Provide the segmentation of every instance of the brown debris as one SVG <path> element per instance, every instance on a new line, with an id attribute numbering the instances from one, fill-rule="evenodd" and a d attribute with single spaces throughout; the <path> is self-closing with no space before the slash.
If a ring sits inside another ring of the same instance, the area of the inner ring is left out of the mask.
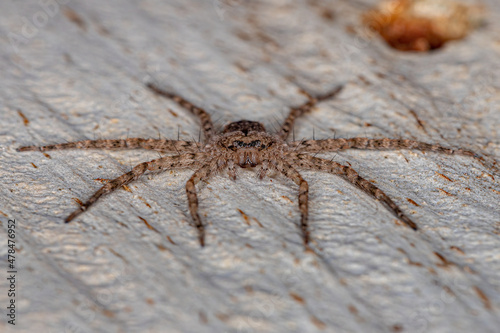
<path id="1" fill-rule="evenodd" d="M 481 24 L 484 14 L 484 8 L 478 5 L 470 6 L 451 0 L 385 0 L 376 8 L 366 13 L 363 17 L 363 23 L 381 35 L 390 46 L 401 51 L 415 51 L 424 52 L 442 47 L 447 41 L 462 39 L 474 28 Z"/>

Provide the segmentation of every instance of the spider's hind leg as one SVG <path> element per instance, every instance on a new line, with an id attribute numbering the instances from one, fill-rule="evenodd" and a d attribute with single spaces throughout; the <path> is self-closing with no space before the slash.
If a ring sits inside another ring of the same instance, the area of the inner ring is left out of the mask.
<path id="1" fill-rule="evenodd" d="M 310 238 L 310 233 L 308 227 L 308 193 L 309 189 L 307 181 L 304 180 L 300 174 L 292 165 L 285 161 L 281 161 L 273 166 L 281 173 L 288 178 L 294 181 L 299 187 L 299 192 L 298 199 L 299 207 L 301 214 L 301 228 L 304 244 L 307 248 Z"/>
<path id="2" fill-rule="evenodd" d="M 70 222 L 90 207 L 102 196 L 112 192 L 124 185 L 125 185 L 137 179 L 147 171 L 161 170 L 168 169 L 186 167 L 196 164 L 200 154 L 183 154 L 185 155 L 167 156 L 147 162 L 141 163 L 136 166 L 130 171 L 112 180 L 103 186 L 89 199 L 76 210 L 65 219 L 66 224 Z"/>
<path id="3" fill-rule="evenodd" d="M 336 162 L 323 159 L 304 154 L 295 154 L 293 161 L 295 165 L 302 168 L 311 170 L 322 171 L 341 176 L 348 181 L 374 198 L 378 200 L 399 219 L 409 227 L 414 230 L 418 230 L 417 224 L 407 217 L 397 205 L 381 190 L 370 182 L 363 178 L 351 167 L 342 165 Z"/>
<path id="4" fill-rule="evenodd" d="M 201 180 L 207 179 L 212 173 L 214 169 L 210 163 L 205 165 L 196 171 L 186 183 L 186 191 L 188 199 L 189 210 L 191 215 L 199 234 L 199 241 L 201 246 L 204 247 L 205 243 L 205 229 L 200 217 L 198 213 L 198 200 L 195 185 Z"/>

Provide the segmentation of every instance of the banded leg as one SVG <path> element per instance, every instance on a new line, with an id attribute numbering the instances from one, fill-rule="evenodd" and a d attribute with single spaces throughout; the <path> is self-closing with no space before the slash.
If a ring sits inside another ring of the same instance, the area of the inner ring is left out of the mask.
<path id="1" fill-rule="evenodd" d="M 301 229 L 303 237 L 304 244 L 307 248 L 309 242 L 310 236 L 308 228 L 308 190 L 309 190 L 307 181 L 305 181 L 297 170 L 293 166 L 286 162 L 282 161 L 275 165 L 275 168 L 285 176 L 290 179 L 294 181 L 299 187 L 299 192 L 298 199 L 299 209 L 301 213 Z"/>
<path id="2" fill-rule="evenodd" d="M 345 166 L 338 163 L 304 154 L 295 154 L 291 156 L 295 165 L 301 168 L 313 170 L 322 171 L 341 176 L 348 181 L 382 203 L 391 212 L 408 226 L 414 230 L 418 230 L 418 226 L 404 214 L 398 206 L 381 190 L 370 182 L 359 176 L 357 172 L 349 166 Z"/>
<path id="3" fill-rule="evenodd" d="M 186 191 L 188 199 L 189 210 L 196 227 L 199 233 L 199 238 L 200 244 L 203 248 L 205 244 L 205 231 L 204 226 L 198 213 L 198 200 L 195 185 L 201 180 L 207 179 L 214 170 L 214 166 L 210 164 L 207 164 L 196 171 L 186 183 Z"/>
<path id="4" fill-rule="evenodd" d="M 128 139 L 108 140 L 87 140 L 72 142 L 51 145 L 41 146 L 26 146 L 18 148 L 17 151 L 42 151 L 73 149 L 106 149 L 110 150 L 115 149 L 148 149 L 163 152 L 197 152 L 201 147 L 197 142 L 155 139 L 127 138 Z"/>
<path id="5" fill-rule="evenodd" d="M 296 148 L 295 152 L 300 153 L 334 152 L 339 150 L 352 149 L 381 150 L 393 150 L 402 149 L 426 151 L 446 154 L 451 155 L 459 155 L 470 156 L 475 158 L 481 160 L 481 156 L 473 152 L 462 149 L 455 149 L 443 147 L 439 145 L 426 143 L 407 139 L 391 139 L 387 138 L 381 139 L 358 138 L 345 139 L 341 138 L 335 139 L 313 140 L 296 141 L 289 143 L 289 145 Z"/>
<path id="6" fill-rule="evenodd" d="M 173 100 L 179 104 L 179 105 L 188 110 L 200 119 L 204 134 L 205 141 L 209 141 L 213 137 L 214 133 L 214 127 L 209 114 L 204 110 L 192 104 L 181 97 L 169 92 L 162 89 L 158 87 L 152 83 L 148 83 L 147 87 L 155 93 L 159 95 Z"/>
<path id="7" fill-rule="evenodd" d="M 317 103 L 333 97 L 341 91 L 343 87 L 341 86 L 329 93 L 318 97 L 313 97 L 309 96 L 309 100 L 301 106 L 295 108 L 291 108 L 291 110 L 284 122 L 278 135 L 284 140 L 286 140 L 290 132 L 293 128 L 295 120 L 299 117 L 309 112 L 314 108 Z"/>
<path id="8" fill-rule="evenodd" d="M 99 189 L 93 196 L 65 219 L 65 222 L 68 223 L 85 211 L 97 201 L 102 196 L 112 192 L 124 185 L 125 185 L 138 178 L 147 171 L 153 171 L 186 167 L 199 164 L 199 160 L 206 156 L 203 154 L 182 154 L 184 155 L 168 156 L 139 164 L 130 171 L 112 180 Z"/>

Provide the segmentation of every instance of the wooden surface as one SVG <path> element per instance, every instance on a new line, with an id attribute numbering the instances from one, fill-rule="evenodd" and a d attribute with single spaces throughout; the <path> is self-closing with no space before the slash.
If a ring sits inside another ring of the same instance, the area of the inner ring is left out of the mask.
<path id="1" fill-rule="evenodd" d="M 103 199 L 73 223 L 65 225 L 62 220 L 78 206 L 74 198 L 85 200 L 102 185 L 98 179 L 116 178 L 136 164 L 159 156 L 154 152 L 64 151 L 44 154 L 15 152 L 20 145 L 43 144 L 98 138 L 155 137 L 198 139 L 199 121 L 170 101 L 157 97 L 144 87 L 152 79 L 206 109 L 220 125 L 244 118 L 263 122 L 270 131 L 279 126 L 289 107 L 306 101 L 298 86 L 318 95 L 342 84 L 345 90 L 334 100 L 320 104 L 314 112 L 297 123 L 294 136 L 319 138 L 360 136 L 406 138 L 470 149 L 500 161 L 500 4 L 493 0 L 483 1 L 487 7 L 486 24 L 466 38 L 427 55 L 395 52 L 359 24 L 360 14 L 375 2 L 349 1 L 102 1 L 90 0 L 43 7 L 38 1 L 3 1 L 0 5 L 0 211 L 1 277 L 7 272 L 6 220 L 17 220 L 18 307 L 16 326 L 7 325 L 4 313 L 0 322 L 1 332 L 498 332 L 500 321 L 500 175 L 469 158 L 414 152 L 373 152 L 355 151 L 323 155 L 339 162 L 348 161 L 360 174 L 384 190 L 422 228 L 417 233 L 403 226 L 380 204 L 335 176 L 311 172 L 302 172 L 310 187 L 310 220 L 313 252 L 304 252 L 298 227 L 297 187 L 279 176 L 259 181 L 253 171 L 243 170 L 235 183 L 222 174 L 199 186 L 200 213 L 207 226 L 207 247 L 200 248 L 188 211 L 184 186 L 192 170 L 179 170 L 143 178 Z M 7 284 L 1 278 L 0 303 L 5 312 Z"/>

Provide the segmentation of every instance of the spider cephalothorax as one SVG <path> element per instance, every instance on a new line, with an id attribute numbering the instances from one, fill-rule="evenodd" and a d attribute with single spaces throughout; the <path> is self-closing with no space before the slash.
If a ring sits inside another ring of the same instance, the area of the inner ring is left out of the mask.
<path id="1" fill-rule="evenodd" d="M 344 138 L 285 142 L 293 126 L 296 118 L 311 111 L 317 103 L 333 97 L 339 92 L 340 88 L 319 97 L 309 97 L 308 101 L 301 106 L 292 109 L 278 133 L 272 134 L 267 132 L 262 124 L 253 121 L 243 120 L 227 124 L 219 135 L 215 133 L 211 119 L 207 112 L 176 95 L 166 91 L 152 84 L 146 86 L 156 94 L 173 100 L 199 118 L 205 138 L 205 143 L 190 141 L 134 138 L 114 140 L 89 140 L 44 146 L 34 146 L 20 147 L 18 151 L 40 151 L 70 149 L 132 149 L 137 148 L 150 149 L 173 154 L 140 164 L 121 176 L 108 182 L 76 210 L 64 220 L 69 222 L 86 210 L 102 196 L 127 184 L 149 171 L 190 168 L 196 170 L 186 184 L 186 190 L 190 214 L 199 233 L 199 243 L 204 246 L 205 228 L 198 213 L 198 202 L 195 185 L 199 182 L 223 170 L 227 170 L 230 177 L 236 180 L 236 166 L 243 168 L 254 167 L 260 165 L 259 177 L 263 178 L 268 170 L 271 169 L 294 181 L 299 187 L 298 203 L 301 214 L 300 225 L 305 246 L 309 241 L 308 216 L 308 184 L 296 169 L 315 170 L 338 175 L 379 201 L 410 228 L 417 230 L 417 225 L 403 213 L 401 209 L 381 190 L 370 182 L 359 176 L 353 168 L 336 162 L 315 157 L 308 154 L 340 151 L 346 149 L 372 149 L 377 150 L 400 149 L 412 149 L 449 154 L 460 154 L 480 159 L 475 153 L 461 149 L 453 149 L 411 140 L 392 139 Z"/>
<path id="2" fill-rule="evenodd" d="M 225 153 L 226 158 L 230 165 L 235 164 L 242 168 L 254 167 L 268 161 L 272 155 L 283 151 L 287 147 L 284 141 L 277 136 L 267 133 L 263 125 L 257 122 L 245 120 L 231 123 L 224 127 L 223 134 L 214 138 L 216 147 L 220 148 L 220 153 Z M 261 177 L 265 176 L 261 173 Z"/>

